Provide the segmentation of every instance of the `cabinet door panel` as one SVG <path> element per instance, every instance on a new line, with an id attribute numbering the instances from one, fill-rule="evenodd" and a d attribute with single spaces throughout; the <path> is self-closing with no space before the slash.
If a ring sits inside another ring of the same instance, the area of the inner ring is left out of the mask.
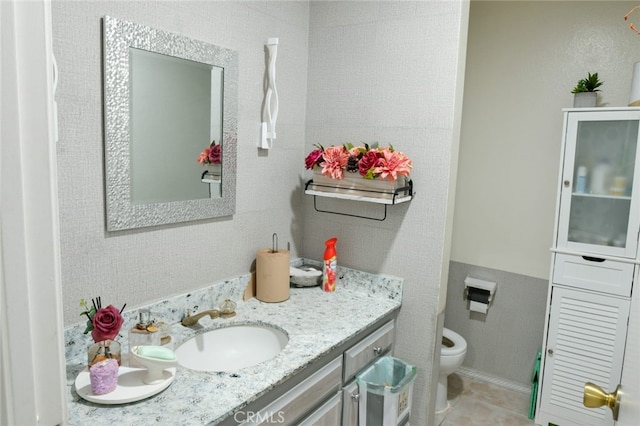
<path id="1" fill-rule="evenodd" d="M 335 426 L 340 425 L 341 413 L 341 397 L 339 393 L 337 394 L 320 407 L 301 422 L 300 421 L 299 426 Z"/>
<path id="2" fill-rule="evenodd" d="M 294 425 L 300 418 L 319 404 L 332 392 L 338 392 L 341 386 L 342 358 L 338 357 L 286 393 L 242 424 L 244 426 L 252 426 L 272 424 L 285 425 Z"/>
<path id="3" fill-rule="evenodd" d="M 358 426 L 359 404 L 359 397 L 358 393 L 359 391 L 357 382 L 352 381 L 349 385 L 343 388 L 342 405 L 342 426 Z"/>
<path id="4" fill-rule="evenodd" d="M 541 393 L 540 413 L 537 419 L 539 424 L 552 423 L 566 425 L 601 426 L 614 424 L 609 408 L 590 409 L 583 406 L 583 387 L 586 382 L 592 382 L 606 389 L 613 389 L 620 381 L 630 303 L 629 299 L 586 292 L 555 286 L 552 290 L 552 296 Z"/>
<path id="5" fill-rule="evenodd" d="M 633 258 L 636 254 L 638 237 L 640 205 L 636 196 L 640 177 L 636 170 L 637 159 L 640 152 L 637 148 L 639 136 L 640 110 L 614 110 L 610 111 L 565 112 L 564 158 L 561 183 L 557 245 L 572 251 Z"/>

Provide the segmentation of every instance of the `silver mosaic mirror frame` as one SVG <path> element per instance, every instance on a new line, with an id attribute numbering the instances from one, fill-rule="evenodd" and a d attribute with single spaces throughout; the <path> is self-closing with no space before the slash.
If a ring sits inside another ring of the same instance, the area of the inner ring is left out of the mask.
<path id="1" fill-rule="evenodd" d="M 236 51 L 168 32 L 105 16 L 103 22 L 104 110 L 106 213 L 108 232 L 161 225 L 233 215 L 236 203 L 236 163 L 238 92 L 238 55 Z M 222 171 L 222 197 L 213 198 L 150 204 L 132 204 L 131 197 L 130 121 L 129 48 L 136 48 L 212 65 L 223 68 Z"/>

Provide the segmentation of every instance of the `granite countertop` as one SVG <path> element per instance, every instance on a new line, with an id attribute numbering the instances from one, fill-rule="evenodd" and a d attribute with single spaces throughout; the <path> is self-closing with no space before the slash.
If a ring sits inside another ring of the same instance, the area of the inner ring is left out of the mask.
<path id="1" fill-rule="evenodd" d="M 269 391 L 399 307 L 402 299 L 402 279 L 368 274 L 340 267 L 337 272 L 341 278 L 334 293 L 323 292 L 320 287 L 306 288 L 291 288 L 289 300 L 279 303 L 263 303 L 254 298 L 245 301 L 237 300 L 236 317 L 211 319 L 207 317 L 201 319 L 198 326 L 187 328 L 176 322 L 172 327 L 172 337 L 175 347 L 192 336 L 214 328 L 251 323 L 269 324 L 280 328 L 288 334 L 289 342 L 277 356 L 256 366 L 229 372 L 200 372 L 177 366 L 174 380 L 167 389 L 142 401 L 115 405 L 102 405 L 84 400 L 75 391 L 75 379 L 86 366 L 86 346 L 76 343 L 79 326 L 65 330 L 67 345 L 67 381 L 70 425 L 131 424 L 149 423 L 191 425 L 215 424 Z M 171 303 L 165 300 L 164 307 Z M 127 357 L 123 354 L 123 365 Z M 174 308 L 171 312 L 181 311 Z"/>

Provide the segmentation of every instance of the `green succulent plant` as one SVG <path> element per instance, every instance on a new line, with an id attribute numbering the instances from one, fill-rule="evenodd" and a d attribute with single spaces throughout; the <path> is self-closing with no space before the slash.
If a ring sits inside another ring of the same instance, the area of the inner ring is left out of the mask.
<path id="1" fill-rule="evenodd" d="M 577 84 L 570 93 L 592 92 L 596 92 L 600 90 L 598 88 L 602 86 L 603 82 L 599 80 L 598 74 L 597 72 L 593 74 L 588 73 L 588 78 L 579 80 Z"/>

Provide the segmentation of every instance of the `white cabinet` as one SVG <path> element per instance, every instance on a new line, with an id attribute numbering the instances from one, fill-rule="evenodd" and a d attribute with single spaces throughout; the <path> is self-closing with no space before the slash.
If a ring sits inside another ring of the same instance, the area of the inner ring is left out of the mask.
<path id="1" fill-rule="evenodd" d="M 640 173 L 636 173 L 640 119 L 640 108 L 565 109 L 562 159 L 557 204 L 556 221 L 549 292 L 536 420 L 537 425 L 610 426 L 616 424 L 609 408 L 586 408 L 583 404 L 584 384 L 590 382 L 611 391 L 620 383 L 632 290 L 638 267 L 638 239 L 640 228 Z"/>

